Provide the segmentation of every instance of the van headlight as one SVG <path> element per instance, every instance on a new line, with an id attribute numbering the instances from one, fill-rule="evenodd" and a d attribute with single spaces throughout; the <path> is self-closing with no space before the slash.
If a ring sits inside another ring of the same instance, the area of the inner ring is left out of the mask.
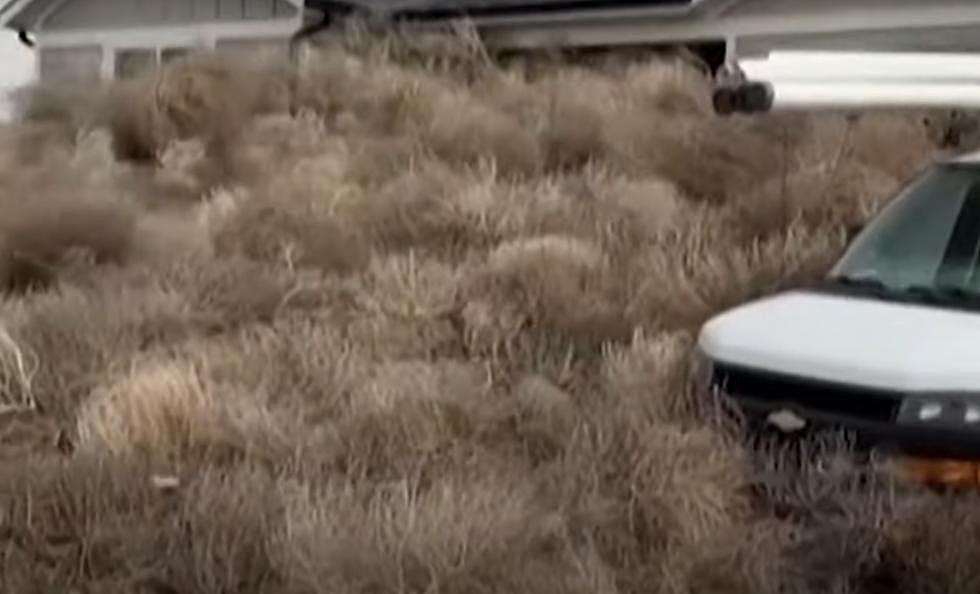
<path id="1" fill-rule="evenodd" d="M 898 413 L 898 422 L 902 424 L 923 426 L 976 428 L 980 429 L 980 394 L 964 394 L 962 395 L 939 395 L 931 396 L 927 395 L 910 397 L 903 400 Z"/>

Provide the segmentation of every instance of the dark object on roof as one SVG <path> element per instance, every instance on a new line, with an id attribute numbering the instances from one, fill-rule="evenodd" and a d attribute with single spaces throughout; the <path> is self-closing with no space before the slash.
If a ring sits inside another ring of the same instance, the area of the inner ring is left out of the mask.
<path id="1" fill-rule="evenodd" d="M 353 17 L 371 17 L 375 13 L 372 9 L 364 5 L 343 0 L 306 0 L 305 8 L 319 11 L 320 15 L 319 19 L 302 27 L 291 36 L 290 47 L 294 49 L 298 42 L 319 32 L 330 28 L 339 21 Z"/>
<path id="2" fill-rule="evenodd" d="M 460 18 L 512 17 L 532 14 L 537 15 L 571 12 L 607 11 L 622 9 L 653 8 L 675 8 L 680 9 L 692 7 L 698 0 L 540 0 L 529 2 L 520 2 L 512 0 L 484 1 L 477 2 L 460 1 L 402 7 L 389 13 L 390 18 L 397 22 L 420 22 Z"/>
<path id="3" fill-rule="evenodd" d="M 428 22 L 465 18 L 518 17 L 528 15 L 538 16 L 571 12 L 584 13 L 613 11 L 627 9 L 658 9 L 677 10 L 680 14 L 692 10 L 701 0 L 469 0 L 444 0 L 440 1 L 408 0 L 306 0 L 305 5 L 307 9 L 321 12 L 331 23 L 353 16 L 368 17 L 385 23 Z"/>
<path id="4" fill-rule="evenodd" d="M 25 30 L 18 30 L 18 38 L 21 43 L 25 46 L 29 48 L 35 48 L 35 42 L 30 38 Z"/>

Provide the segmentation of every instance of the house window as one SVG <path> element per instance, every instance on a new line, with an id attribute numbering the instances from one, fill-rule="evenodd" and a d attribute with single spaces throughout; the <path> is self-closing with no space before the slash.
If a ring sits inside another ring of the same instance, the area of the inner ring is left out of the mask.
<path id="1" fill-rule="evenodd" d="M 102 48 L 98 46 L 83 46 L 85 47 L 42 48 L 39 53 L 40 78 L 45 81 L 67 82 L 82 81 L 97 81 L 100 76 L 100 66 L 102 58 Z"/>
<path id="2" fill-rule="evenodd" d="M 133 48 L 121 49 L 116 52 L 115 67 L 115 77 L 123 79 L 131 77 L 191 53 L 192 48 L 175 46 L 163 48 Z"/>
<path id="3" fill-rule="evenodd" d="M 117 50 L 115 58 L 115 77 L 123 79 L 135 76 L 156 66 L 157 58 L 155 49 L 151 48 L 133 48 L 127 49 Z"/>
<path id="4" fill-rule="evenodd" d="M 289 44 L 287 39 L 281 36 L 274 37 L 238 38 L 217 39 L 215 46 L 217 51 L 248 55 L 252 59 L 260 60 L 271 59 L 288 55 Z"/>
<path id="5" fill-rule="evenodd" d="M 283 36 L 273 36 L 271 37 L 227 38 L 219 39 L 216 42 L 216 49 L 221 50 L 243 51 L 284 52 L 288 50 L 289 40 Z"/>
<path id="6" fill-rule="evenodd" d="M 191 49 L 186 47 L 169 47 L 161 50 L 160 55 L 160 60 L 163 65 L 173 60 L 188 55 L 191 51 Z"/>

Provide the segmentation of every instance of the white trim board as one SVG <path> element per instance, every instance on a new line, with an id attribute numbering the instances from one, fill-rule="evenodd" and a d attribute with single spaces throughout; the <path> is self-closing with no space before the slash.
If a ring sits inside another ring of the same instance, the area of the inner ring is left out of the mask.
<path id="1" fill-rule="evenodd" d="M 538 19 L 528 18 L 519 21 L 504 17 L 473 20 L 475 25 L 486 27 L 488 40 L 495 46 L 519 48 L 540 47 L 557 43 L 565 45 L 597 45 L 654 42 L 690 41 L 704 39 L 767 35 L 784 35 L 854 31 L 858 30 L 923 29 L 938 27 L 980 25 L 980 3 L 974 6 L 937 6 L 924 3 L 922 7 L 908 8 L 851 8 L 839 10 L 768 16 L 720 16 L 714 19 L 674 22 L 651 20 L 643 22 L 641 14 L 626 15 L 612 11 L 604 15 L 593 15 L 575 22 L 556 23 L 543 16 Z"/>

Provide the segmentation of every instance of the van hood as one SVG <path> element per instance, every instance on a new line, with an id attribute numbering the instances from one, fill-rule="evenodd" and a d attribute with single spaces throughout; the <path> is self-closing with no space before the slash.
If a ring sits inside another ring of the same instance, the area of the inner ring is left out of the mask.
<path id="1" fill-rule="evenodd" d="M 704 325 L 699 336 L 699 346 L 704 355 L 714 361 L 747 368 L 863 387 L 907 392 L 980 390 L 980 313 L 914 304 L 803 291 L 792 291 L 738 306 L 711 319 Z"/>

